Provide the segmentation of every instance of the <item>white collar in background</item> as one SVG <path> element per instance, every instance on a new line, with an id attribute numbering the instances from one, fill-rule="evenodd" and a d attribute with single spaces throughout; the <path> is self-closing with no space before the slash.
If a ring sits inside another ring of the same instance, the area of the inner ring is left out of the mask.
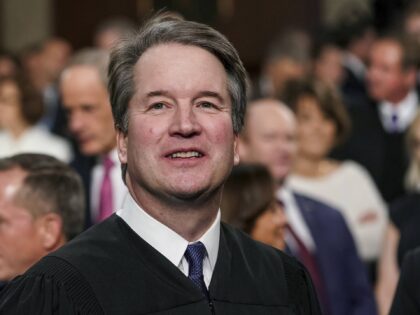
<path id="1" fill-rule="evenodd" d="M 136 203 L 129 193 L 124 202 L 122 209 L 117 211 L 117 215 L 121 217 L 130 227 L 138 235 L 176 266 L 179 267 L 187 247 L 190 243 L 177 233 L 148 214 Z M 214 270 L 218 255 L 220 235 L 220 208 L 216 218 L 210 227 L 198 241 L 202 242 L 206 248 L 211 269 Z"/>
<path id="2" fill-rule="evenodd" d="M 276 194 L 277 198 L 283 202 L 288 223 L 309 251 L 314 252 L 316 248 L 316 246 L 310 231 L 300 210 L 297 204 L 294 196 L 292 192 L 287 187 L 283 187 L 278 190 Z M 285 242 L 288 243 L 288 237 Z"/>
<path id="3" fill-rule="evenodd" d="M 393 104 L 387 101 L 381 102 L 379 108 L 380 116 L 382 124 L 385 130 L 389 131 L 393 131 L 392 117 L 395 113 L 398 117 L 397 127 L 398 125 L 398 131 L 405 131 L 414 119 L 418 109 L 418 96 L 415 90 L 411 90 L 406 96 L 405 98 L 396 104 Z"/>

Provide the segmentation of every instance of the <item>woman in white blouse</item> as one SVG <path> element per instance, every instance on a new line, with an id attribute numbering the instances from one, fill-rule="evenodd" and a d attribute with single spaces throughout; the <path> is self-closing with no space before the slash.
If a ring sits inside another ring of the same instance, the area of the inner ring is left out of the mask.
<path id="1" fill-rule="evenodd" d="M 297 82 L 291 90 L 288 100 L 289 104 L 296 113 L 298 125 L 298 152 L 292 175 L 288 178 L 288 184 L 291 188 L 331 205 L 340 210 L 345 218 L 353 235 L 360 256 L 367 264 L 376 261 L 380 253 L 387 221 L 387 214 L 385 204 L 368 172 L 360 165 L 352 161 L 346 161 L 342 162 L 330 159 L 328 155 L 335 145 L 341 142 L 349 131 L 350 124 L 348 116 L 337 92 L 332 88 L 318 81 Z"/>
<path id="2" fill-rule="evenodd" d="M 27 82 L 20 78 L 10 77 L 4 77 L 0 79 L 0 157 L 21 153 L 42 153 L 51 155 L 65 162 L 69 162 L 72 156 L 72 152 L 71 147 L 67 141 L 50 133 L 40 127 L 35 125 L 41 117 L 43 112 L 42 98 Z"/>

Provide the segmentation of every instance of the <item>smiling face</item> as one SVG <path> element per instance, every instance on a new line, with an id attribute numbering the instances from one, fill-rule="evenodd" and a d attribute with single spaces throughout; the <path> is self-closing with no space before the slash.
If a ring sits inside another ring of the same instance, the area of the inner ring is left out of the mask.
<path id="1" fill-rule="evenodd" d="M 313 159 L 322 159 L 326 157 L 334 146 L 336 139 L 336 126 L 333 120 L 326 117 L 324 113 L 321 111 L 320 106 L 315 98 L 311 96 L 301 96 L 296 103 L 296 116 L 298 124 L 298 154 Z"/>
<path id="2" fill-rule="evenodd" d="M 230 172 L 234 162 L 236 138 L 233 132 L 231 116 L 232 106 L 227 87 L 227 77 L 224 67 L 216 57 L 201 48 L 172 43 L 158 45 L 148 49 L 140 58 L 134 68 L 135 93 L 129 104 L 128 113 L 128 134 L 118 133 L 118 146 L 121 163 L 127 163 L 127 185 L 141 203 L 144 195 L 160 200 L 175 201 L 196 200 L 200 197 L 211 196 L 213 192 L 219 192 L 222 184 Z"/>
<path id="3" fill-rule="evenodd" d="M 281 207 L 277 202 L 273 202 L 269 209 L 268 209 L 263 213 L 256 219 L 255 224 L 251 232 L 251 237 L 254 239 L 274 247 L 280 250 L 285 250 L 285 232 L 287 221 L 284 211 Z"/>

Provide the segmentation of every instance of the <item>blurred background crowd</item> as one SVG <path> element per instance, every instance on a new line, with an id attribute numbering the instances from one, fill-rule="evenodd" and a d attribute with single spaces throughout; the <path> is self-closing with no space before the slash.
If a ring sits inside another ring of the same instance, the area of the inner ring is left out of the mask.
<path id="1" fill-rule="evenodd" d="M 210 24 L 227 36 L 237 48 L 250 76 L 250 90 L 245 129 L 239 136 L 238 148 L 241 160 L 226 184 L 222 205 L 222 218 L 255 238 L 297 256 L 310 272 L 325 314 L 387 314 L 396 288 L 404 255 L 420 245 L 420 96 L 420 2 L 412 0 L 378 1 L 243 1 L 228 0 L 190 1 L 87 1 L 83 4 L 73 1 L 35 1 L 30 4 L 20 1 L 1 1 L 0 70 L 0 158 L 28 152 L 48 154 L 68 164 L 82 177 L 85 193 L 84 228 L 105 219 L 121 204 L 127 191 L 122 181 L 107 85 L 107 70 L 110 51 L 126 36 L 130 36 L 153 11 L 166 8 L 189 19 Z M 7 281 L 20 272 L 5 273 L 0 252 L 0 280 Z M 15 261 L 19 247 L 8 251 L 9 261 Z M 9 235 L 0 227 L 0 243 Z M 41 21 L 31 16 L 31 10 L 47 20 Z M 6 195 L 0 191 L 0 201 Z"/>

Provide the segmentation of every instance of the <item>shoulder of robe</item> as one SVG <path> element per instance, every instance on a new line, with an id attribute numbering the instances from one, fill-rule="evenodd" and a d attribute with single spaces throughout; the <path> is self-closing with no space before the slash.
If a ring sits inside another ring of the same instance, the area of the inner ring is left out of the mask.
<path id="1" fill-rule="evenodd" d="M 46 256 L 31 268 L 23 275 L 16 278 L 7 285 L 1 293 L 0 300 L 0 314 L 22 314 L 43 315 L 98 314 L 104 314 L 102 309 L 92 289 L 88 283 L 76 269 L 67 262 L 59 258 L 52 256 Z"/>

